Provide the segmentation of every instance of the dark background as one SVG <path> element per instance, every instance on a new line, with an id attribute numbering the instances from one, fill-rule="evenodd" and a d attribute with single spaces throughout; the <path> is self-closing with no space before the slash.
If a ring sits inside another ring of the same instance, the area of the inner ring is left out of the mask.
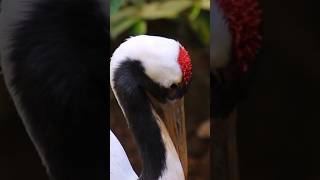
<path id="1" fill-rule="evenodd" d="M 320 93 L 320 23 L 319 6 L 310 0 L 301 1 L 283 0 L 260 0 L 264 15 L 263 32 L 263 47 L 257 61 L 256 73 L 250 90 L 248 99 L 239 105 L 238 140 L 241 179 L 248 180 L 280 180 L 289 179 L 316 180 L 320 179 L 320 115 L 319 111 Z"/>

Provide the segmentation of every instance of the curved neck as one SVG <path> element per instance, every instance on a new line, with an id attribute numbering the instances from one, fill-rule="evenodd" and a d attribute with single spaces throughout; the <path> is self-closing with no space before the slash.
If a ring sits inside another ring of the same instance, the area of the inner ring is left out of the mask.
<path id="1" fill-rule="evenodd" d="M 157 120 L 157 122 L 160 128 L 163 141 L 165 146 L 166 152 L 166 167 L 160 179 L 161 180 L 183 180 L 185 179 L 184 175 L 184 171 L 178 154 L 174 144 L 165 125 L 158 115 L 154 110 L 153 112 L 154 116 Z"/>
<path id="2" fill-rule="evenodd" d="M 141 65 L 136 61 L 125 61 L 114 71 L 112 82 L 112 88 L 128 122 L 130 128 L 134 135 L 136 142 L 137 142 L 142 159 L 143 170 L 139 179 L 159 179 L 161 176 L 166 166 L 166 151 L 159 126 L 152 112 L 147 95 L 141 88 L 137 77 L 143 76 L 143 70 Z"/>

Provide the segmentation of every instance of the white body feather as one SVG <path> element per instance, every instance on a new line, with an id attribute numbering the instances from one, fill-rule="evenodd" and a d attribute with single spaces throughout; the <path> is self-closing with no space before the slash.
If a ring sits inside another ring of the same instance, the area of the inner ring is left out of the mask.
<path id="1" fill-rule="evenodd" d="M 136 180 L 139 178 L 138 177 L 134 171 L 124 150 L 119 141 L 115 136 L 111 130 L 110 131 L 110 180 Z"/>

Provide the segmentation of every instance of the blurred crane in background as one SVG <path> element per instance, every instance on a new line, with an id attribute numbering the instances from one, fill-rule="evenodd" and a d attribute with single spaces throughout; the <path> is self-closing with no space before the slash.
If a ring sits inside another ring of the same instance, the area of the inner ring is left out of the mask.
<path id="1" fill-rule="evenodd" d="M 211 63 L 211 79 L 213 86 L 211 97 L 212 107 L 211 111 L 213 119 L 213 176 L 215 180 L 235 180 L 239 179 L 237 143 L 236 132 L 236 106 L 245 96 L 249 82 L 253 64 L 262 39 L 259 33 L 260 29 L 262 13 L 256 0 L 240 0 L 236 1 L 228 0 L 212 0 L 213 9 L 211 18 L 212 32 L 211 40 L 212 44 L 211 48 L 212 52 Z"/>

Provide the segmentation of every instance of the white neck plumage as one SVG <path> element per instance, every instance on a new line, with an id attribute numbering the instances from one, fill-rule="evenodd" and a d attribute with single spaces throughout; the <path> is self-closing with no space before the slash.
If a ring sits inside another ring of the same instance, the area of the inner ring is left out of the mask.
<path id="1" fill-rule="evenodd" d="M 157 120 L 158 125 L 159 125 L 163 142 L 164 142 L 166 153 L 165 168 L 162 175 L 159 179 L 160 180 L 185 180 L 184 173 L 180 159 L 174 144 L 173 143 L 171 138 L 165 125 L 158 115 L 154 112 L 154 114 Z"/>

